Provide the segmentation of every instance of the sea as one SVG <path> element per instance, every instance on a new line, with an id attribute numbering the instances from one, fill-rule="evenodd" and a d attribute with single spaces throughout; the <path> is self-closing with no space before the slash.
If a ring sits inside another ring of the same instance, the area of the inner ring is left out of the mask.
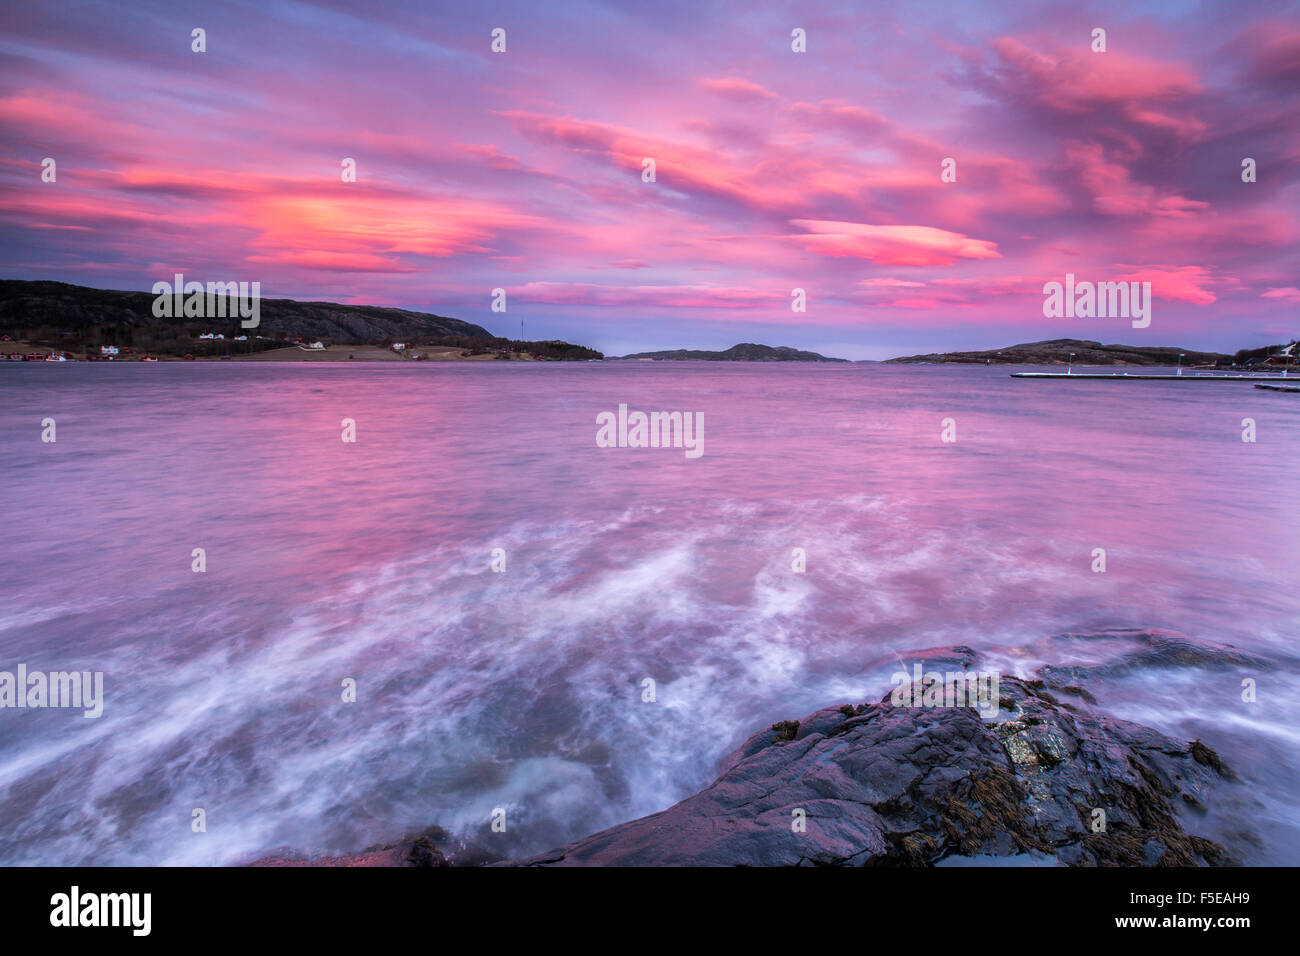
<path id="1" fill-rule="evenodd" d="M 1079 667 L 1097 709 L 1215 749 L 1240 780 L 1199 825 L 1247 864 L 1300 864 L 1300 580 L 1300 395 L 1256 390 L 1248 383 L 1015 379 L 1007 366 L 609 361 L 574 363 L 0 363 L 0 671 L 102 673 L 102 715 L 66 707 L 0 707 L 0 865 L 228 865 L 272 854 L 345 855 L 438 825 L 462 845 L 505 857 L 537 852 L 667 807 L 713 782 L 723 758 L 756 730 L 831 705 L 880 700 L 911 652 L 955 644 L 979 651 L 983 667 L 1029 677 L 1045 664 Z M 682 447 L 601 447 L 598 420 L 632 412 L 680 412 L 703 424 L 699 456 Z M 1148 654 L 1152 634 L 1184 636 L 1204 653 Z"/>

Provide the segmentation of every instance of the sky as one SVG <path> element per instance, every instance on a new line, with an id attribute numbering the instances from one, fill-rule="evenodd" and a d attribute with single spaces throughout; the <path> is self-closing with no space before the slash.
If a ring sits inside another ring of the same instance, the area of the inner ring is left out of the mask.
<path id="1" fill-rule="evenodd" d="M 263 296 L 408 307 L 466 319 L 510 338 L 562 338 L 615 354 L 663 348 L 725 348 L 740 341 L 792 346 L 857 360 L 1067 337 L 1230 351 L 1300 336 L 1300 1 L 883 3 L 629 2 L 126 2 L 6 3 L 0 22 L 0 276 L 147 291 L 159 280 L 260 281 Z M 1151 282 L 1151 325 L 1135 329 L 1127 318 L 1044 317 L 1044 284 L 1069 274 L 1081 281 Z M 505 289 L 505 312 L 492 312 L 493 289 Z M 1243 182 L 1244 159 L 1255 160 L 1255 182 Z M 343 160 L 355 160 L 356 182 L 344 181 Z M 193 51 L 195 28 L 204 30 L 205 52 Z M 504 30 L 504 52 L 493 51 L 493 30 Z"/>

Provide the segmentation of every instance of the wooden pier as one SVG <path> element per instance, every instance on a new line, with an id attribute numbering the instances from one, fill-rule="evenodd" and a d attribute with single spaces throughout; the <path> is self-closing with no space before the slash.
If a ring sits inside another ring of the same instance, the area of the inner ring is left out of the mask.
<path id="1" fill-rule="evenodd" d="M 1209 382 L 1227 381 L 1232 382 L 1269 382 L 1274 383 L 1293 382 L 1300 383 L 1300 376 L 1289 378 L 1284 375 L 1227 374 L 1223 373 L 1193 372 L 1179 375 L 1166 373 L 1156 374 L 1106 373 L 1038 372 L 1012 372 L 1010 377 L 1037 379 L 1067 379 L 1139 382 L 1148 381 Z"/>

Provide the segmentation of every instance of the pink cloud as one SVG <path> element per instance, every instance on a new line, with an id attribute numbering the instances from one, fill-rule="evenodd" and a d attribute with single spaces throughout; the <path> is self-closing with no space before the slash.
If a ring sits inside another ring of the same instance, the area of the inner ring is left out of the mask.
<path id="1" fill-rule="evenodd" d="M 1043 280 L 1037 276 L 1010 275 L 1006 276 L 990 276 L 971 278 L 936 279 L 933 285 L 961 291 L 964 295 L 981 297 L 1015 295 L 1042 295 Z"/>
<path id="2" fill-rule="evenodd" d="M 1039 43 L 1034 47 L 1015 37 L 1001 37 L 992 45 L 1002 65 L 996 80 L 1025 98 L 1061 113 L 1078 114 L 1115 110 L 1130 122 L 1165 130 L 1186 141 L 1200 137 L 1208 127 L 1204 122 L 1189 115 L 1175 115 L 1179 106 L 1188 110 L 1191 99 L 1203 91 L 1197 76 L 1181 64 L 1144 59 L 1114 49 L 1094 54 L 1089 48 L 1063 49 L 1054 44 Z"/>
<path id="3" fill-rule="evenodd" d="M 823 129 L 836 129 L 859 136 L 863 134 L 877 135 L 891 131 L 894 125 L 880 114 L 864 107 L 839 100 L 822 100 L 817 103 L 797 102 L 790 106 L 790 112 L 803 123 L 813 123 Z"/>
<path id="4" fill-rule="evenodd" d="M 918 282 L 888 278 L 865 280 L 858 283 L 872 298 L 871 304 L 877 307 L 891 307 L 913 309 L 929 309 L 944 306 L 964 308 L 976 308 L 989 305 L 993 298 L 1007 296 L 1041 296 L 1042 279 L 1036 276 L 1009 275 L 938 279 L 928 282 Z M 913 288 L 925 291 L 912 292 Z"/>
<path id="5" fill-rule="evenodd" d="M 1300 75 L 1300 24 L 1244 8 L 1239 29 L 1141 12 L 1116 13 L 1107 54 L 1091 54 L 1074 18 L 991 11 L 974 31 L 962 18 L 913 30 L 904 14 L 863 57 L 872 25 L 850 16 L 819 30 L 813 59 L 757 50 L 747 32 L 681 31 L 669 55 L 651 55 L 621 30 L 590 44 L 512 41 L 511 56 L 491 58 L 478 41 L 463 48 L 492 69 L 490 81 L 435 57 L 421 67 L 444 96 L 402 85 L 402 49 L 352 48 L 359 68 L 339 74 L 302 55 L 293 30 L 265 34 L 273 54 L 253 62 L 205 61 L 215 71 L 194 75 L 192 57 L 144 60 L 150 40 L 111 51 L 87 35 L 85 57 L 24 59 L 0 101 L 0 231 L 25 275 L 76 279 L 91 271 L 131 283 L 174 260 L 236 273 L 249 262 L 288 293 L 424 306 L 447 298 L 472 311 L 495 285 L 594 323 L 645 307 L 700 311 L 700 321 L 887 322 L 893 308 L 909 323 L 1041 321 L 1041 281 L 1069 272 L 1098 281 L 1124 271 L 1153 282 L 1156 297 L 1194 308 L 1230 298 L 1242 327 L 1265 314 L 1274 325 L 1294 314 L 1293 251 L 1300 235 L 1294 204 L 1300 158 L 1294 83 Z M 792 320 L 788 289 L 805 286 L 817 307 Z M 1241 184 L 1236 167 L 1242 154 L 1260 158 L 1259 183 Z M 58 186 L 40 184 L 39 160 L 49 154 L 59 159 Z M 340 157 L 357 157 L 362 181 L 339 183 Z M 1183 321 L 1205 324 L 1213 309 L 1179 308 Z M 939 162 L 956 158 L 958 182 L 941 183 Z M 657 160 L 657 183 L 640 181 L 644 157 Z M 1049 38 L 999 35 L 1041 25 Z M 70 20 L 50 33 L 64 39 L 79 28 Z M 612 65 L 626 81 L 609 84 Z"/>
<path id="6" fill-rule="evenodd" d="M 1094 208 L 1103 214 L 1122 217 L 1131 217 L 1153 215 L 1181 218 L 1189 217 L 1209 208 L 1209 204 L 1175 195 L 1159 196 L 1154 187 L 1132 182 L 1129 170 L 1118 162 L 1106 160 L 1101 144 L 1075 142 L 1068 145 L 1066 151 L 1067 160 L 1076 171 L 1081 183 L 1091 195 Z"/>
<path id="7" fill-rule="evenodd" d="M 736 287 L 719 287 L 692 285 L 670 286 L 610 286 L 582 283 L 546 282 L 531 282 L 516 289 L 508 289 L 510 296 L 522 302 L 591 306 L 748 309 L 760 304 L 788 308 L 790 293 L 788 289 L 775 291 Z"/>
<path id="8" fill-rule="evenodd" d="M 794 219 L 791 224 L 809 233 L 791 237 L 811 251 L 834 257 L 856 257 L 887 265 L 948 265 L 959 259 L 1000 258 L 996 243 L 933 227 L 913 225 L 888 226 L 824 220 Z"/>
<path id="9" fill-rule="evenodd" d="M 761 85 L 739 77 L 702 77 L 697 82 L 703 88 L 719 94 L 738 102 L 752 102 L 776 98 L 777 94 Z"/>
<path id="10" fill-rule="evenodd" d="M 957 304 L 960 300 L 953 298 L 942 298 L 941 297 L 905 297 L 894 299 L 881 304 L 893 308 L 918 309 L 933 309 L 941 306 Z"/>
<path id="11" fill-rule="evenodd" d="M 371 273 L 411 273 L 419 271 L 416 266 L 401 263 L 400 259 L 352 251 L 344 252 L 312 251 L 284 251 L 269 255 L 251 255 L 247 257 L 247 262 L 272 265 L 285 265 L 342 272 Z"/>
<path id="12" fill-rule="evenodd" d="M 453 148 L 466 154 L 476 161 L 484 163 L 494 169 L 521 169 L 522 165 L 517 157 L 505 154 L 494 145 L 457 143 Z"/>
<path id="13" fill-rule="evenodd" d="M 1214 282 L 1207 269 L 1200 266 L 1156 266 L 1140 268 L 1117 277 L 1117 281 L 1140 282 L 1151 282 L 1152 297 L 1159 300 L 1184 302 L 1195 305 L 1210 305 L 1217 300 L 1216 294 L 1205 286 Z"/>
<path id="14" fill-rule="evenodd" d="M 1293 90 L 1300 81 L 1300 29 L 1295 24 L 1282 21 L 1274 21 L 1252 25 L 1241 38 L 1250 60 L 1250 73 L 1254 80 L 1276 84 L 1280 87 Z"/>
<path id="15" fill-rule="evenodd" d="M 1270 288 L 1266 291 L 1262 293 L 1260 297 L 1270 299 L 1275 299 L 1287 302 L 1300 303 L 1300 288 L 1292 287 L 1283 287 L 1281 288 Z"/>
<path id="16" fill-rule="evenodd" d="M 879 277 L 859 281 L 857 284 L 861 287 L 869 289 L 887 289 L 902 288 L 925 287 L 925 282 L 912 281 L 885 277 Z"/>

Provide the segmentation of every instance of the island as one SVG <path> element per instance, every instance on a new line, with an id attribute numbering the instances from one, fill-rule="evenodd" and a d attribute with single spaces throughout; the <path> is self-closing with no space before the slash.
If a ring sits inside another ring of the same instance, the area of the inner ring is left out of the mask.
<path id="1" fill-rule="evenodd" d="M 904 364 L 973 364 L 1044 365 L 1061 364 L 1092 365 L 1170 366 L 1181 364 L 1188 367 L 1232 364 L 1233 355 L 1182 348 L 1117 345 L 1107 345 L 1096 341 L 1072 339 L 1055 339 L 1009 346 L 995 350 L 950 352 L 907 356 L 888 359 L 887 363 Z"/>
<path id="2" fill-rule="evenodd" d="M 723 351 L 695 350 L 682 349 L 642 352 L 611 358 L 625 360 L 686 361 L 756 361 L 763 362 L 784 361 L 821 362 L 849 362 L 844 359 L 827 357 L 815 352 L 805 351 L 783 346 L 773 346 L 751 343 L 741 343 Z"/>

